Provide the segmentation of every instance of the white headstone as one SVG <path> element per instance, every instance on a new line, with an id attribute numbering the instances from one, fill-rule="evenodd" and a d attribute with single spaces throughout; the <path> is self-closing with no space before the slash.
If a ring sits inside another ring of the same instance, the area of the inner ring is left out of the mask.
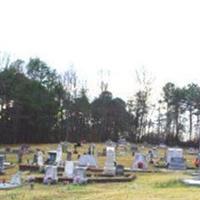
<path id="1" fill-rule="evenodd" d="M 182 169 L 182 170 L 186 169 L 187 166 L 186 165 L 183 155 L 183 149 L 179 148 L 168 148 L 166 154 L 166 163 L 169 169 L 173 169 L 177 170 Z"/>
<path id="2" fill-rule="evenodd" d="M 169 164 L 171 160 L 171 158 L 176 158 L 174 157 L 183 158 L 183 149 L 179 148 L 168 148 L 166 154 L 166 162 Z"/>
<path id="3" fill-rule="evenodd" d="M 116 160 L 115 153 L 115 147 L 106 147 L 106 160 L 104 170 L 104 174 L 106 174 L 115 175 L 116 171 L 116 167 L 115 164 Z"/>
<path id="4" fill-rule="evenodd" d="M 71 178 L 74 176 L 74 162 L 72 161 L 65 161 L 65 166 L 64 173 L 66 177 Z"/>
<path id="5" fill-rule="evenodd" d="M 80 156 L 79 161 L 79 165 L 83 166 L 92 167 L 97 167 L 97 162 L 94 156 L 95 155 L 89 155 L 88 154 Z"/>
<path id="6" fill-rule="evenodd" d="M 39 151 L 37 157 L 37 163 L 39 166 L 43 166 L 44 162 L 43 159 L 43 155 L 42 151 Z"/>
<path id="7" fill-rule="evenodd" d="M 107 147 L 116 147 L 116 143 L 109 139 L 110 140 L 107 140 L 105 144 L 106 144 Z"/>
<path id="8" fill-rule="evenodd" d="M 21 185 L 21 176 L 20 172 L 17 172 L 16 174 L 12 176 L 10 183 L 14 185 Z"/>
<path id="9" fill-rule="evenodd" d="M 89 154 L 95 155 L 96 146 L 93 142 L 89 147 L 88 151 L 89 153 L 87 154 Z"/>
<path id="10" fill-rule="evenodd" d="M 59 144 L 57 150 L 56 164 L 57 163 L 59 166 L 62 162 L 62 146 L 63 145 Z"/>
<path id="11" fill-rule="evenodd" d="M 152 151 L 154 159 L 156 159 L 160 156 L 159 155 L 157 148 L 153 148 Z"/>
<path id="12" fill-rule="evenodd" d="M 86 167 L 82 167 L 78 166 L 75 168 L 73 180 L 74 185 L 75 184 L 83 184 L 87 182 L 86 171 Z"/>
<path id="13" fill-rule="evenodd" d="M 187 167 L 185 163 L 185 162 L 184 158 L 178 157 L 173 157 L 170 162 L 168 166 L 169 169 L 178 170 L 185 170 Z"/>
<path id="14" fill-rule="evenodd" d="M 143 154 L 139 153 L 136 153 L 134 159 L 132 166 L 133 171 L 135 169 L 147 169 L 148 168 L 148 164 L 147 163 L 146 158 Z"/>
<path id="15" fill-rule="evenodd" d="M 50 183 L 57 182 L 58 178 L 57 173 L 57 166 L 49 165 L 47 166 L 46 166 L 45 170 L 45 174 L 43 182 L 46 183 Z"/>

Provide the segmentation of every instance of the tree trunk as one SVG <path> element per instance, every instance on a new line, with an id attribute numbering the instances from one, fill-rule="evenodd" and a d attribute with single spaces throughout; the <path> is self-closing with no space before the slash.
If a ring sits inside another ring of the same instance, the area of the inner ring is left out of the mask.
<path id="1" fill-rule="evenodd" d="M 189 113 L 189 136 L 190 142 L 192 139 L 192 130 L 193 126 L 192 119 L 192 108 L 190 108 Z"/>
<path id="2" fill-rule="evenodd" d="M 179 108 L 176 108 L 175 113 L 175 123 L 176 129 L 175 138 L 178 143 L 179 129 Z"/>

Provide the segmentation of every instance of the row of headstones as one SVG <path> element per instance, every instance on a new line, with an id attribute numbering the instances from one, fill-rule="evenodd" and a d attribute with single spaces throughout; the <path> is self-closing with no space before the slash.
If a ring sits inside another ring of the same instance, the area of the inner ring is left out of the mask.
<path id="1" fill-rule="evenodd" d="M 38 164 L 36 165 L 43 166 L 44 164 L 54 164 L 61 165 L 62 163 L 62 146 L 63 145 L 59 144 L 57 150 L 55 151 L 50 151 L 48 152 L 49 156 L 46 162 L 45 163 L 44 160 L 42 151 L 37 151 L 37 152 L 34 156 L 33 163 Z M 81 162 L 89 162 L 89 166 L 90 165 L 94 165 L 94 158 L 93 157 L 95 156 L 90 156 L 88 155 L 93 155 L 95 154 L 95 150 L 96 148 L 95 144 L 91 144 L 89 147 L 88 152 L 85 156 L 81 156 L 80 161 Z M 113 141 L 109 141 L 105 144 L 109 147 L 116 147 L 115 143 L 111 142 Z M 67 159 L 65 160 L 71 160 L 71 152 L 67 152 Z M 92 162 L 93 164 L 90 164 Z M 121 147 L 120 145 L 119 147 Z M 96 161 L 95 162 L 96 164 Z"/>
<path id="2" fill-rule="evenodd" d="M 86 171 L 87 167 L 83 167 L 78 165 L 76 162 L 70 161 L 66 161 L 65 164 L 64 176 L 68 178 L 72 178 L 73 179 L 73 183 L 77 183 L 79 184 L 86 183 L 87 181 L 86 175 Z M 45 167 L 45 174 L 43 182 L 46 184 L 53 183 L 57 182 L 58 181 L 57 166 L 49 165 Z"/>
<path id="3" fill-rule="evenodd" d="M 71 152 L 68 152 L 67 156 L 67 160 L 65 161 L 64 176 L 69 178 L 73 178 L 73 182 L 76 183 L 83 183 L 87 182 L 86 173 L 86 169 L 89 167 L 97 167 L 97 162 L 95 156 L 89 151 L 94 152 L 94 147 L 93 145 L 89 147 L 89 149 L 88 154 L 82 155 L 80 157 L 78 161 L 72 161 L 72 156 Z M 57 166 L 49 165 L 50 166 L 46 166 L 45 170 L 44 183 L 55 182 L 56 182 L 58 178 L 57 175 Z"/>
<path id="4" fill-rule="evenodd" d="M 106 160 L 105 164 L 104 171 L 105 174 L 116 175 L 123 175 L 123 171 L 124 169 L 123 165 L 117 165 L 116 161 L 116 157 L 115 148 L 114 146 L 108 146 L 106 149 Z M 135 160 L 134 160 L 132 165 L 132 169 L 138 168 L 142 168 L 146 169 L 148 167 L 147 165 L 146 158 L 143 154 L 137 153 L 135 155 Z"/>
<path id="5" fill-rule="evenodd" d="M 76 183 L 83 183 L 87 181 L 86 174 L 86 170 L 88 165 L 87 160 L 88 162 L 92 160 L 92 164 L 95 165 L 96 165 L 96 161 L 91 156 L 93 155 L 83 155 L 79 160 L 79 162 L 69 161 L 70 160 L 65 161 L 65 165 L 64 176 L 69 178 L 73 178 L 73 182 Z M 107 147 L 107 153 L 105 165 L 104 170 L 104 174 L 115 175 L 116 173 L 116 168 L 115 161 L 116 163 L 115 152 L 115 148 L 113 147 Z M 57 166 L 50 166 L 50 165 L 45 168 L 45 170 L 44 183 L 55 182 L 58 180 L 57 171 Z"/>
<path id="6" fill-rule="evenodd" d="M 115 146 L 113 145 L 111 146 L 107 146 L 106 149 L 106 160 L 104 168 L 104 174 L 114 175 L 119 174 L 123 175 L 123 166 L 121 165 L 117 165 L 116 161 L 116 157 Z M 140 167 L 142 168 L 146 168 L 148 167 L 148 163 L 146 158 L 147 157 L 140 153 L 136 153 L 134 161 L 132 165 L 132 169 Z M 84 155 L 80 157 L 79 161 L 79 165 L 86 166 L 90 165 L 91 166 L 97 167 L 96 161 L 95 158 L 90 155 Z M 156 152 L 153 153 L 153 150 L 149 152 L 149 159 L 153 159 L 153 157 L 157 157 Z"/>
<path id="7" fill-rule="evenodd" d="M 123 168 L 116 164 L 116 159 L 115 146 L 111 145 L 113 146 L 107 146 L 106 151 L 106 160 L 104 169 L 104 173 L 106 174 L 110 174 L 114 175 L 119 172 L 118 171 L 118 170 L 121 171 L 122 169 Z M 147 156 L 146 156 L 141 153 L 135 153 L 135 157 L 131 168 L 134 169 L 140 168 L 143 169 L 147 169 L 148 167 L 148 162 L 150 162 L 153 158 L 157 158 L 158 156 L 156 151 L 150 150 L 152 151 L 149 151 Z"/>
<path id="8" fill-rule="evenodd" d="M 89 154 L 90 155 L 85 155 L 81 156 L 79 160 L 79 164 L 75 168 L 75 163 L 69 159 L 65 162 L 65 176 L 68 177 L 73 177 L 75 183 L 84 182 L 86 179 L 85 173 L 85 169 L 90 165 L 97 167 L 97 164 L 95 158 L 93 157 Z M 116 151 L 116 145 L 113 144 L 115 143 L 108 143 L 106 149 L 106 160 L 104 168 L 104 174 L 113 175 L 123 175 L 124 171 L 124 169 L 123 165 L 117 165 L 116 162 L 116 154 L 115 149 Z M 148 168 L 148 164 L 152 159 L 157 158 L 158 158 L 158 154 L 157 149 L 154 148 L 150 150 L 146 156 L 143 154 L 138 152 L 138 150 L 134 145 L 131 150 L 133 151 L 135 156 L 131 168 L 132 170 L 137 169 L 146 169 Z M 172 163 L 174 164 L 176 169 L 180 169 L 181 167 L 180 163 L 178 162 L 176 163 Z M 179 150 L 181 149 L 173 149 L 173 151 L 183 152 Z M 182 153 L 178 156 L 181 157 Z M 173 158 L 173 156 L 177 157 L 176 155 L 172 155 Z"/>
<path id="9" fill-rule="evenodd" d="M 85 155 L 80 156 L 79 163 L 80 161 L 81 165 L 86 165 L 97 166 L 97 161 L 96 163 L 95 155 L 94 157 L 96 147 L 95 144 L 92 144 L 89 146 L 88 153 Z M 63 145 L 59 144 L 57 150 L 58 151 L 51 151 L 47 153 L 49 153 L 49 157 L 45 164 L 55 164 L 60 165 L 62 162 L 62 146 Z M 34 162 L 35 163 L 40 166 L 43 166 L 44 164 L 43 154 L 42 151 L 38 151 L 35 155 Z M 115 147 L 115 143 L 111 142 L 113 141 L 108 141 L 106 145 L 109 147 Z M 67 155 L 67 159 L 65 160 L 71 160 L 71 152 L 68 152 Z M 107 160 L 106 164 L 107 166 L 109 162 Z M 109 154 L 109 150 L 108 148 L 108 151 L 106 150 L 108 153 L 105 154 Z"/>
<path id="10" fill-rule="evenodd" d="M 147 155 L 141 154 L 143 153 L 136 152 L 135 155 L 132 165 L 131 169 L 138 169 L 136 168 L 147 169 L 148 167 L 148 163 L 154 163 L 154 160 L 157 160 L 159 156 L 156 148 L 150 149 Z M 183 150 L 179 148 L 169 148 L 166 153 L 166 157 L 165 159 L 168 164 L 170 169 L 185 169 L 186 167 L 185 163 L 182 161 L 184 161 L 183 156 Z M 115 174 L 117 170 L 116 170 L 118 166 L 116 163 L 116 159 L 115 146 L 107 146 L 106 151 L 106 160 L 104 169 L 104 173 L 109 174 Z"/>
<path id="11" fill-rule="evenodd" d="M 78 162 L 68 161 L 66 161 L 65 164 L 65 169 L 64 173 L 66 177 L 71 178 L 73 178 L 73 182 L 76 183 L 83 183 L 87 181 L 86 175 L 86 171 L 87 167 L 85 166 L 80 166 Z M 111 146 L 108 146 L 106 149 L 106 160 L 104 170 L 104 174 L 112 175 L 116 175 L 117 173 L 121 173 L 121 175 L 123 174 L 123 170 L 124 170 L 123 166 L 116 165 L 116 160 L 115 147 Z M 57 174 L 57 166 L 47 166 L 46 168 L 44 180 L 44 183 L 48 183 L 54 181 L 56 181 L 58 179 Z M 135 155 L 135 159 L 132 166 L 132 169 L 139 168 L 147 169 L 147 163 L 144 155 L 139 153 L 136 153 Z"/>
<path id="12" fill-rule="evenodd" d="M 71 152 L 67 152 L 67 157 L 64 166 L 64 176 L 68 178 L 73 178 L 73 183 L 83 183 L 87 182 L 86 173 L 86 169 L 89 167 L 97 167 L 97 163 L 96 159 L 94 155 L 95 149 L 96 146 L 93 144 L 89 146 L 88 152 L 87 154 L 81 155 L 78 161 L 72 161 L 72 154 Z M 59 145 L 56 153 L 52 151 L 52 155 L 50 154 L 49 162 L 46 164 L 50 164 L 46 166 L 45 169 L 44 183 L 50 183 L 55 182 L 58 180 L 57 169 L 58 166 L 51 164 L 55 163 L 54 160 L 57 163 L 61 163 L 62 159 L 62 147 L 63 146 Z M 41 155 L 40 153 L 39 156 Z"/>
<path id="13" fill-rule="evenodd" d="M 42 151 L 39 150 L 34 156 L 34 163 L 35 163 L 39 166 L 43 166 L 44 164 L 51 165 L 55 165 L 59 166 L 63 164 L 62 155 L 62 146 L 60 145 L 58 145 L 57 151 L 49 151 L 49 156 L 46 162 L 44 162 L 43 155 Z M 88 153 L 80 156 L 79 159 L 79 164 L 83 166 L 97 167 L 97 162 L 95 157 L 93 154 L 94 150 L 95 152 L 95 147 L 91 145 L 89 148 Z M 72 152 L 67 152 L 67 155 L 66 159 L 67 161 L 71 161 L 72 159 Z"/>

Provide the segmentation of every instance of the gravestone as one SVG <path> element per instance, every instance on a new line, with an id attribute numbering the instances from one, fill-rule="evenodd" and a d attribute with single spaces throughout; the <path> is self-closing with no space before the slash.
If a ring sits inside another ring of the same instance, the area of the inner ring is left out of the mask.
<path id="1" fill-rule="evenodd" d="M 57 153 L 56 160 L 57 165 L 61 165 L 62 161 L 62 146 L 63 145 L 59 144 L 57 149 Z"/>
<path id="2" fill-rule="evenodd" d="M 38 160 L 38 156 L 37 153 L 34 153 L 33 158 L 32 164 L 37 164 Z"/>
<path id="3" fill-rule="evenodd" d="M 152 150 L 149 150 L 147 156 L 146 154 L 146 158 L 147 162 L 151 163 L 155 162 L 153 161 L 154 159 L 154 155 Z"/>
<path id="4" fill-rule="evenodd" d="M 180 157 L 172 157 L 170 162 L 168 166 L 169 169 L 178 170 L 185 170 L 186 169 L 186 165 L 184 159 Z"/>
<path id="5" fill-rule="evenodd" d="M 118 145 L 122 145 L 126 146 L 127 144 L 127 142 L 125 138 L 120 138 L 118 141 Z"/>
<path id="6" fill-rule="evenodd" d="M 17 159 L 19 164 L 22 163 L 23 153 L 24 152 L 20 149 L 17 153 Z"/>
<path id="7" fill-rule="evenodd" d="M 22 154 L 28 153 L 29 146 L 25 144 L 23 144 L 20 146 L 20 150 L 24 153 Z"/>
<path id="8" fill-rule="evenodd" d="M 160 143 L 159 146 L 159 148 L 164 149 L 168 148 L 167 147 L 167 145 L 163 143 Z"/>
<path id="9" fill-rule="evenodd" d="M 119 176 L 123 176 L 124 174 L 124 166 L 122 165 L 117 165 L 116 168 L 116 175 Z"/>
<path id="10" fill-rule="evenodd" d="M 95 144 L 91 144 L 88 149 L 88 154 L 95 155 L 96 144 L 95 146 Z"/>
<path id="11" fill-rule="evenodd" d="M 72 152 L 67 152 L 67 156 L 66 159 L 67 161 L 71 161 L 72 159 Z"/>
<path id="12" fill-rule="evenodd" d="M 69 178 L 73 178 L 74 174 L 74 162 L 72 161 L 65 161 L 65 164 L 64 175 Z"/>
<path id="13" fill-rule="evenodd" d="M 200 165 L 200 153 L 198 153 L 196 158 L 194 162 L 195 166 L 199 169 Z"/>
<path id="14" fill-rule="evenodd" d="M 193 148 L 189 148 L 187 151 L 188 154 L 191 155 L 197 155 L 198 153 L 198 149 Z"/>
<path id="15" fill-rule="evenodd" d="M 107 147 L 106 150 L 106 160 L 104 170 L 104 174 L 113 175 L 115 175 L 116 171 L 116 167 L 115 165 L 116 161 L 115 152 L 115 147 Z"/>
<path id="16" fill-rule="evenodd" d="M 148 164 L 147 163 L 146 158 L 143 154 L 139 153 L 135 153 L 134 161 L 133 162 L 132 166 L 132 170 L 139 169 L 143 169 L 143 170 L 148 168 Z"/>
<path id="17" fill-rule="evenodd" d="M 57 151 L 49 151 L 48 154 L 48 158 L 45 164 L 50 165 L 55 165 L 56 163 Z"/>
<path id="18" fill-rule="evenodd" d="M 92 155 L 95 155 L 96 151 L 96 145 L 94 144 L 93 143 L 91 147 L 92 153 Z"/>
<path id="19" fill-rule="evenodd" d="M 152 150 L 153 156 L 153 158 L 156 159 L 159 157 L 159 153 L 157 148 L 155 147 L 154 146 Z"/>
<path id="20" fill-rule="evenodd" d="M 10 183 L 16 185 L 21 185 L 22 184 L 21 181 L 21 174 L 22 173 L 18 172 L 16 174 L 11 177 L 11 179 Z"/>
<path id="21" fill-rule="evenodd" d="M 159 155 L 158 154 L 157 148 L 155 147 L 149 150 L 147 155 L 146 156 L 146 160 L 150 163 L 154 164 L 158 159 Z"/>
<path id="22" fill-rule="evenodd" d="M 0 155 L 0 173 L 4 173 L 4 162 L 5 158 L 4 155 Z"/>
<path id="23" fill-rule="evenodd" d="M 86 170 L 88 168 L 84 167 L 77 166 L 74 171 L 73 183 L 76 184 L 83 184 L 87 183 Z"/>
<path id="24" fill-rule="evenodd" d="M 43 159 L 43 155 L 42 151 L 38 151 L 37 154 L 37 165 L 41 167 L 41 165 L 42 167 L 44 163 Z"/>
<path id="25" fill-rule="evenodd" d="M 130 148 L 132 154 L 134 157 L 135 154 L 138 150 L 138 148 L 136 144 L 132 144 Z"/>
<path id="26" fill-rule="evenodd" d="M 97 162 L 94 156 L 95 155 L 84 154 L 86 155 L 81 155 L 79 159 L 79 164 L 80 166 L 91 167 L 95 167 L 96 169 L 97 165 Z"/>
<path id="27" fill-rule="evenodd" d="M 109 139 L 110 140 L 107 140 L 105 144 L 106 144 L 107 147 L 116 147 L 116 143 Z"/>
<path id="28" fill-rule="evenodd" d="M 45 184 L 49 184 L 56 183 L 58 181 L 57 170 L 57 166 L 49 165 L 47 167 L 46 165 L 45 171 L 45 175 L 43 181 Z"/>
<path id="29" fill-rule="evenodd" d="M 166 162 L 169 169 L 173 169 L 178 170 L 178 169 L 182 170 L 186 169 L 186 165 L 185 161 L 183 157 L 183 149 L 179 148 L 168 148 L 167 152 L 166 153 Z"/>

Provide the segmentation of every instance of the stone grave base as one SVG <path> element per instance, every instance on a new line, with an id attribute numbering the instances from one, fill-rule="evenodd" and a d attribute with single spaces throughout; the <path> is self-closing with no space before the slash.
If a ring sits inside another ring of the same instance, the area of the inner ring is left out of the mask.
<path id="1" fill-rule="evenodd" d="M 88 173 L 87 176 L 87 182 L 90 183 L 100 183 L 117 182 L 128 182 L 133 181 L 136 177 L 136 175 L 134 174 L 129 174 L 131 173 L 126 174 L 123 176 L 111 176 L 100 173 Z M 73 183 L 73 178 L 62 177 L 58 177 L 58 182 L 63 183 Z M 37 183 L 43 183 L 43 176 L 37 176 L 39 177 L 35 177 L 34 181 Z"/>
<path id="2" fill-rule="evenodd" d="M 40 171 L 40 167 L 38 165 L 24 164 L 20 164 L 19 166 L 19 170 L 22 171 L 30 171 L 35 172 Z M 101 172 L 104 170 L 101 168 L 91 167 L 91 166 L 87 168 L 87 171 Z M 64 171 L 64 167 L 59 166 L 58 169 L 59 172 L 63 172 Z"/>
<path id="3" fill-rule="evenodd" d="M 45 165 L 41 167 L 37 165 L 25 164 L 20 164 L 19 166 L 19 170 L 22 171 L 30 171 L 35 172 L 40 171 L 42 170 L 40 169 L 45 167 Z M 64 167 L 60 167 L 59 165 L 58 170 L 58 171 L 62 171 L 60 172 L 64 171 Z"/>
<path id="4" fill-rule="evenodd" d="M 144 170 L 138 169 L 124 168 L 124 172 L 129 173 L 137 172 L 146 173 L 157 173 L 161 172 L 159 173 L 166 172 L 172 172 L 175 170 L 169 170 L 165 168 L 163 169 L 148 169 Z M 22 171 L 26 171 L 37 172 L 41 171 L 40 167 L 36 165 L 22 164 L 19 165 L 19 170 Z M 104 171 L 104 169 L 102 168 L 88 167 L 87 170 L 89 172 L 93 172 L 98 174 L 99 173 L 103 173 Z M 64 172 L 64 167 L 58 167 L 58 172 Z"/>
<path id="5" fill-rule="evenodd" d="M 187 185 L 196 186 L 200 186 L 200 179 L 183 179 L 182 182 Z"/>

